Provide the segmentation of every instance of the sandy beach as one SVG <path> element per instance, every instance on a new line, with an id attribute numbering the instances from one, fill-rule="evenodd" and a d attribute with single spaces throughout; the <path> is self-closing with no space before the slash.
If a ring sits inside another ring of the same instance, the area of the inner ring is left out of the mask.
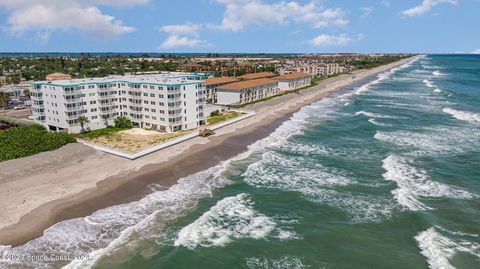
<path id="1" fill-rule="evenodd" d="M 350 74 L 323 80 L 318 85 L 302 91 L 278 97 L 268 101 L 246 106 L 244 110 L 254 110 L 257 115 L 218 130 L 215 135 L 208 138 L 198 137 L 148 155 L 133 161 L 100 152 L 81 144 L 71 144 L 55 151 L 42 153 L 34 156 L 0 163 L 0 239 L 0 245 L 21 245 L 41 235 L 45 229 L 60 221 L 88 215 L 99 209 L 140 199 L 152 191 L 149 186 L 154 183 L 166 188 L 172 186 L 181 178 L 213 166 L 246 150 L 248 145 L 267 136 L 286 119 L 303 106 L 321 99 L 350 85 L 405 63 L 411 59 L 405 59 L 398 62 L 368 70 L 354 71 L 355 79 Z"/>

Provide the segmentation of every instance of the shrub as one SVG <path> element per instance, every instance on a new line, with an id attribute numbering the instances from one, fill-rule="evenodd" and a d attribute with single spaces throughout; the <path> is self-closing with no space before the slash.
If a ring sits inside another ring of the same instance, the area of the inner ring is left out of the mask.
<path id="1" fill-rule="evenodd" d="M 127 118 L 122 116 L 121 117 L 117 117 L 114 122 L 115 122 L 115 128 L 119 128 L 128 129 L 133 127 L 132 121 Z"/>
<path id="2" fill-rule="evenodd" d="M 216 116 L 220 115 L 220 114 L 219 110 L 214 110 L 216 111 L 211 112 L 210 116 Z"/>
<path id="3" fill-rule="evenodd" d="M 71 135 L 66 133 L 57 133 L 49 132 L 41 126 L 36 124 L 29 126 L 11 128 L 0 132 L 0 151 L 0 161 L 13 159 L 30 156 L 41 152 L 54 150 L 67 144 L 76 142 L 75 138 Z"/>
<path id="4" fill-rule="evenodd" d="M 0 117 L 0 122 L 13 127 L 19 127 L 30 126 L 34 125 L 39 126 L 43 128 L 42 126 L 30 121 L 23 120 L 11 117 Z"/>

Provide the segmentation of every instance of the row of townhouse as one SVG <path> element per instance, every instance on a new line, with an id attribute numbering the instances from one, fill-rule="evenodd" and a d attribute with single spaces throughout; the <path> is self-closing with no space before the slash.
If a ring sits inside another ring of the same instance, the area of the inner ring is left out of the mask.
<path id="1" fill-rule="evenodd" d="M 248 74 L 237 78 L 227 77 L 210 78 L 205 80 L 205 84 L 208 92 L 208 99 L 213 103 L 224 105 L 232 105 L 245 104 L 279 94 L 282 91 L 289 91 L 305 87 L 311 85 L 311 75 L 304 73 L 294 73 L 282 76 L 278 76 L 272 73 L 264 72 L 260 73 Z"/>
<path id="2" fill-rule="evenodd" d="M 113 76 L 102 78 L 76 79 L 68 80 L 30 82 L 30 87 L 32 102 L 32 113 L 35 121 L 53 131 L 64 131 L 77 134 L 81 129 L 78 119 L 81 115 L 88 118 L 87 129 L 93 130 L 103 128 L 107 125 L 112 125 L 115 119 L 120 116 L 124 116 L 130 119 L 135 127 L 155 129 L 164 132 L 172 132 L 195 128 L 206 123 L 203 111 L 206 102 L 205 95 L 204 76 L 190 73 L 165 72 L 158 74 L 123 76 Z"/>

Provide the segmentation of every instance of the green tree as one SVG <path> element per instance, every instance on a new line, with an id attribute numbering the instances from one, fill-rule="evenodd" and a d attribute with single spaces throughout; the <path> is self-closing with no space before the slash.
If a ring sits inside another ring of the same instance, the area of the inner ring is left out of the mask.
<path id="1" fill-rule="evenodd" d="M 88 118 L 84 116 L 81 116 L 76 120 L 78 124 L 79 123 L 81 127 L 81 132 L 84 133 L 85 131 L 84 127 L 85 125 L 85 124 L 89 122 Z"/>
<path id="2" fill-rule="evenodd" d="M 3 113 L 6 114 L 6 107 L 10 99 L 10 95 L 8 93 L 4 92 L 0 92 L 0 104 L 1 104 L 3 109 Z M 1 84 L 0 86 L 1 88 Z"/>
<path id="3" fill-rule="evenodd" d="M 132 121 L 127 118 L 123 116 L 122 116 L 115 118 L 115 127 L 118 128 L 123 128 L 127 129 L 128 128 L 132 128 L 133 126 Z"/>

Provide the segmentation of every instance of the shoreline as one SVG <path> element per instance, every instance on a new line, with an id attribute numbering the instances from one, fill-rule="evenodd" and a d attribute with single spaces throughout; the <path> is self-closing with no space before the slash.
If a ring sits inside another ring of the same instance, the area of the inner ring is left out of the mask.
<path id="1" fill-rule="evenodd" d="M 263 102 L 250 105 L 244 109 L 253 110 L 258 114 L 253 117 L 218 130 L 217 134 L 208 138 L 197 138 L 183 144 L 173 146 L 140 159 L 126 168 L 117 158 L 85 149 L 85 161 L 94 155 L 98 160 L 93 160 L 94 168 L 109 172 L 109 163 L 115 163 L 121 167 L 115 167 L 115 172 L 107 176 L 97 175 L 97 180 L 92 182 L 87 172 L 81 175 L 90 181 L 79 189 L 63 195 L 57 195 L 60 199 L 53 197 L 45 202 L 41 201 L 31 203 L 22 211 L 15 211 L 16 205 L 14 204 L 0 211 L 2 215 L 7 214 L 16 214 L 17 218 L 7 215 L 11 218 L 0 224 L 0 245 L 21 245 L 42 235 L 44 230 L 61 221 L 78 217 L 84 217 L 102 208 L 137 200 L 152 192 L 149 185 L 154 183 L 166 188 L 171 187 L 181 178 L 206 169 L 246 151 L 248 145 L 267 136 L 294 113 L 303 107 L 342 90 L 346 87 L 363 81 L 373 76 L 404 64 L 412 59 L 408 58 L 394 63 L 370 69 L 356 71 L 352 74 L 347 74 L 323 80 L 317 85 L 304 90 L 299 93 L 292 93 Z M 41 169 L 57 169 L 62 175 L 57 178 L 43 179 L 46 185 L 41 186 L 33 192 L 33 198 L 37 195 L 43 195 L 38 190 L 48 191 L 48 184 L 58 184 L 69 176 L 77 176 L 76 172 L 86 170 L 83 162 L 72 156 L 72 162 L 78 170 L 69 169 L 68 164 L 64 167 L 58 167 L 63 159 L 51 163 L 49 167 L 36 167 L 46 177 L 51 175 Z M 8 162 L 18 166 L 29 164 L 29 160 L 34 160 L 36 156 Z M 14 184 L 15 178 L 3 180 L 0 172 L 0 186 Z M 22 197 L 31 199 L 28 195 L 28 184 L 22 189 Z M 36 169 L 32 169 L 28 174 L 30 179 L 35 180 Z M 2 196 L 0 205 L 8 204 L 8 197 Z M 19 183 L 27 184 L 28 180 Z M 356 75 L 356 79 L 352 79 L 352 75 Z M 4 164 L 0 164 L 0 170 Z M 64 186 L 68 189 L 72 186 Z M 21 197 L 16 198 L 21 201 Z"/>

